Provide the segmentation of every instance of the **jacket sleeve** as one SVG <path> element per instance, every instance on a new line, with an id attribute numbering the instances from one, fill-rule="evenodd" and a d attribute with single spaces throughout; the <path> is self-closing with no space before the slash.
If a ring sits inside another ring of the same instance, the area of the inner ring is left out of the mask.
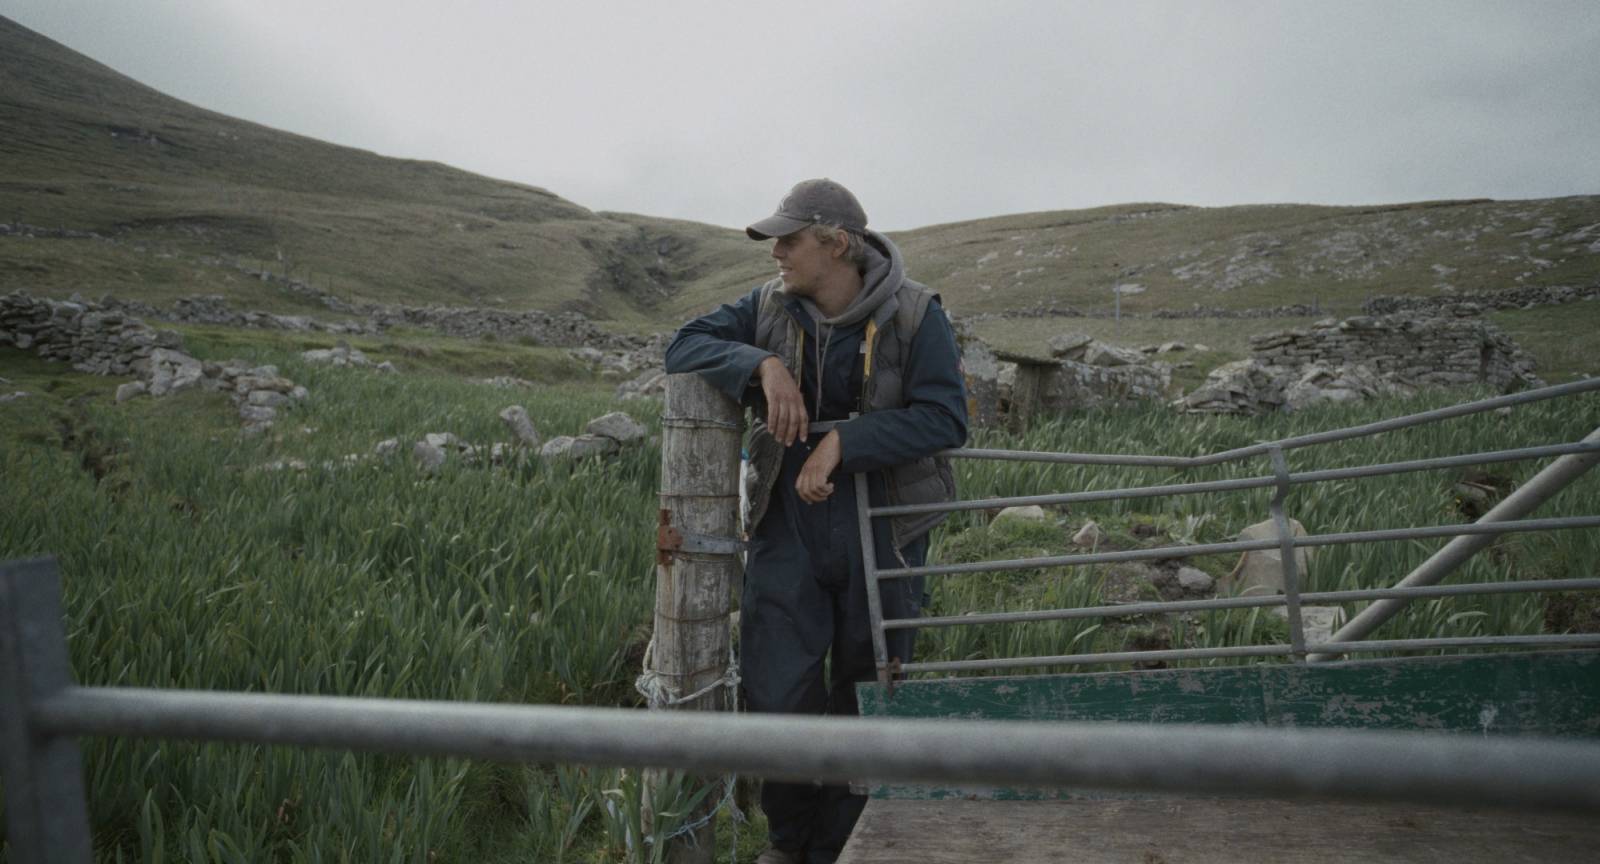
<path id="1" fill-rule="evenodd" d="M 710 384 L 736 402 L 747 402 L 748 390 L 757 384 L 753 379 L 757 366 L 772 353 L 754 346 L 761 291 L 759 287 L 732 304 L 724 304 L 708 314 L 690 321 L 680 328 L 666 350 L 664 367 L 668 373 L 697 372 Z"/>
<path id="2" fill-rule="evenodd" d="M 931 303 L 910 347 L 909 358 L 903 373 L 905 408 L 869 412 L 836 426 L 841 441 L 842 459 L 840 467 L 845 472 L 871 471 L 908 463 L 943 450 L 962 446 L 966 441 L 968 421 L 965 390 L 958 349 L 950 324 L 937 302 Z"/>

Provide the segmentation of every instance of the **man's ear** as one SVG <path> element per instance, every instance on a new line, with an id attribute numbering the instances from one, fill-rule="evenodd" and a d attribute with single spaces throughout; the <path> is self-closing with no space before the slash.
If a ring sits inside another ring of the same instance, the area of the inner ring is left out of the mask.
<path id="1" fill-rule="evenodd" d="M 843 259 L 848 255 L 850 246 L 848 233 L 842 230 L 836 232 L 831 242 L 833 247 L 829 249 L 830 257 L 837 259 Z"/>

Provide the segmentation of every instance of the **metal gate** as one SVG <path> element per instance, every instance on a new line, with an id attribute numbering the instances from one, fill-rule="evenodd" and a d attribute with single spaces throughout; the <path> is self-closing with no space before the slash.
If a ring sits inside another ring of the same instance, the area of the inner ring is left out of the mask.
<path id="1" fill-rule="evenodd" d="M 1290 472 L 1284 452 L 1410 428 L 1541 400 L 1575 397 L 1600 390 L 1600 379 L 1587 379 L 1360 425 L 1257 444 L 1204 456 L 1119 455 L 964 449 L 946 451 L 953 458 L 1081 465 L 1162 467 L 1180 470 L 1264 458 L 1272 473 L 1237 479 L 928 504 L 869 507 L 865 475 L 855 479 L 879 684 L 889 688 L 897 675 L 989 671 L 998 669 L 1239 657 L 1287 657 L 1298 663 L 1322 661 L 1353 653 L 1500 647 L 1600 647 L 1600 634 L 1366 640 L 1367 636 L 1414 599 L 1449 596 L 1600 589 L 1600 578 L 1512 581 L 1442 586 L 1436 583 L 1503 533 L 1600 528 L 1600 515 L 1536 519 L 1522 518 L 1600 461 L 1600 427 L 1574 442 L 1334 469 Z M 1025 505 L 1049 505 L 1272 488 L 1271 510 L 1276 538 L 1010 560 L 878 569 L 869 519 L 902 515 L 979 510 Z M 998 612 L 884 620 L 879 592 L 881 581 L 1183 557 L 1269 549 L 1280 551 L 1284 573 L 1284 593 L 1081 608 Z M 885 632 L 890 629 L 968 626 L 1277 606 L 1287 607 L 1289 644 L 916 662 L 887 656 Z M 1556 460 L 1472 524 L 1388 528 L 1302 536 L 1292 534 L 1284 506 L 1295 487 L 1316 483 L 1552 457 Z M 1391 588 L 1304 593 L 1294 551 L 1299 548 L 1445 537 L 1455 538 Z M 1307 643 L 1301 606 L 1312 603 L 1340 603 L 1376 600 L 1324 642 Z"/>

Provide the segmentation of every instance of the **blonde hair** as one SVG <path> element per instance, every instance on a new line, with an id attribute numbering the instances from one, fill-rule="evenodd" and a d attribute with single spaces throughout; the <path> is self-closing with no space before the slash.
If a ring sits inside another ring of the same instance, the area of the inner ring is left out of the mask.
<path id="1" fill-rule="evenodd" d="M 859 271 L 864 272 L 867 265 L 867 248 L 865 238 L 861 235 L 842 227 L 821 223 L 810 225 L 810 230 L 817 241 L 823 244 L 831 244 L 842 234 L 847 242 L 846 259 Z"/>

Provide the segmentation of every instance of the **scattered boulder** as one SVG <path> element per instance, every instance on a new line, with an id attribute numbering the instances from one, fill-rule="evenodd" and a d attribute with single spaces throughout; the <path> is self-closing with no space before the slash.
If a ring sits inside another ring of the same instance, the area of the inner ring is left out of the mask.
<path id="1" fill-rule="evenodd" d="M 1048 521 L 1050 516 L 1040 505 L 1028 505 L 1026 506 L 1014 506 L 1005 508 L 995 517 L 994 522 L 1009 519 L 1024 521 Z"/>
<path id="2" fill-rule="evenodd" d="M 429 433 L 425 434 L 423 441 L 430 446 L 443 450 L 448 449 L 455 449 L 461 444 L 460 439 L 452 433 L 445 432 L 443 433 Z"/>
<path id="3" fill-rule="evenodd" d="M 662 369 L 651 369 L 636 377 L 619 385 L 616 391 L 616 399 L 625 400 L 656 397 L 660 398 L 664 396 L 668 374 Z"/>
<path id="4" fill-rule="evenodd" d="M 149 380 L 147 385 L 150 395 L 160 397 L 197 386 L 205 376 L 203 364 L 198 360 L 180 351 L 158 347 L 152 351 L 149 358 Z"/>
<path id="5" fill-rule="evenodd" d="M 426 471 L 433 472 L 442 467 L 446 460 L 446 454 L 443 448 L 429 440 L 415 442 L 412 451 L 412 458 Z"/>
<path id="6" fill-rule="evenodd" d="M 143 381 L 131 381 L 123 384 L 118 387 L 115 394 L 115 402 L 119 404 L 141 395 L 148 395 L 148 385 Z"/>
<path id="7" fill-rule="evenodd" d="M 1176 579 L 1179 586 L 1185 592 L 1196 594 L 1202 594 L 1211 592 L 1215 586 L 1215 580 L 1211 575 L 1198 568 L 1190 566 L 1182 566 L 1177 570 Z"/>
<path id="8" fill-rule="evenodd" d="M 389 438 L 381 441 L 373 447 L 372 455 L 380 457 L 389 457 L 394 455 L 399 452 L 400 446 L 400 441 L 396 438 Z"/>
<path id="9" fill-rule="evenodd" d="M 540 451 L 541 458 L 548 460 L 571 459 L 581 459 L 593 456 L 604 456 L 615 452 L 621 447 L 614 438 L 589 434 L 579 436 L 559 436 L 546 442 Z"/>
<path id="10" fill-rule="evenodd" d="M 1330 641 L 1333 634 L 1345 622 L 1345 609 L 1339 606 L 1304 606 L 1300 607 L 1303 625 L 1303 634 L 1307 645 L 1324 643 Z M 1287 607 L 1276 607 L 1271 610 L 1273 614 L 1286 621 L 1288 617 Z"/>
<path id="11" fill-rule="evenodd" d="M 1245 552 L 1231 574 L 1223 580 L 1222 589 L 1231 593 L 1242 594 L 1247 592 L 1273 594 L 1282 593 L 1284 585 L 1283 560 L 1279 548 Z M 1275 522 L 1269 519 L 1249 526 L 1239 532 L 1237 539 L 1241 541 L 1276 539 L 1277 535 Z M 1303 583 L 1310 564 L 1311 552 L 1310 548 L 1296 548 L 1294 552 L 1298 572 Z M 1306 530 L 1298 520 L 1289 519 L 1291 532 L 1296 537 L 1306 536 Z"/>
<path id="12" fill-rule="evenodd" d="M 648 434 L 648 430 L 625 412 L 611 412 L 591 420 L 584 429 L 589 435 L 600 436 L 612 439 L 620 444 L 627 444 L 644 439 Z"/>
<path id="13" fill-rule="evenodd" d="M 1100 527 L 1094 520 L 1089 520 L 1071 537 L 1074 545 L 1085 548 L 1095 548 L 1104 542 L 1104 536 Z"/>
<path id="14" fill-rule="evenodd" d="M 518 444 L 529 447 L 537 447 L 540 443 L 541 439 L 525 408 L 520 405 L 512 405 L 500 411 L 498 416 L 507 426 Z"/>
<path id="15" fill-rule="evenodd" d="M 337 347 L 329 349 L 313 349 L 301 352 L 301 357 L 308 362 L 328 365 L 339 367 L 375 368 L 380 371 L 393 372 L 397 370 L 387 361 L 382 364 L 374 364 L 364 353 L 341 342 Z"/>

